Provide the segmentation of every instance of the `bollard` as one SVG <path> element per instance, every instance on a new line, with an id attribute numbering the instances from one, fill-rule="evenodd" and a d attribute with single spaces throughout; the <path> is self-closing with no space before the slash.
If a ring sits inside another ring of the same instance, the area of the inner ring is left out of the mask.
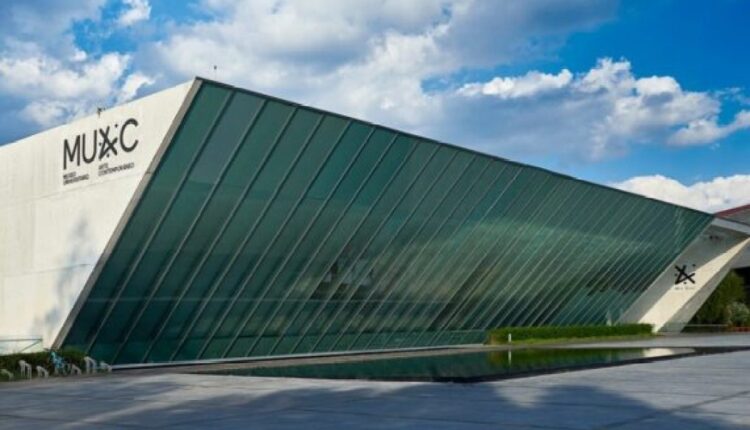
<path id="1" fill-rule="evenodd" d="M 77 376 L 82 374 L 82 372 L 80 368 L 78 366 L 71 364 L 70 370 L 71 368 L 70 374 L 73 375 Z"/>
<path id="2" fill-rule="evenodd" d="M 12 373 L 5 369 L 0 369 L 0 374 L 5 375 L 8 379 L 10 381 L 14 379 L 14 375 Z"/>
<path id="3" fill-rule="evenodd" d="M 44 367 L 40 366 L 36 366 L 36 369 L 38 377 L 47 378 L 49 377 L 49 373 Z"/>
<path id="4" fill-rule="evenodd" d="M 99 363 L 99 367 L 100 369 L 109 373 L 113 372 L 112 371 L 112 366 L 103 361 L 100 361 Z"/>
<path id="5" fill-rule="evenodd" d="M 27 378 L 30 379 L 32 378 L 32 368 L 30 364 L 29 364 L 24 360 L 19 360 L 19 366 L 21 374 Z"/>
<path id="6" fill-rule="evenodd" d="M 97 364 L 95 360 L 90 357 L 86 356 L 85 358 L 84 356 L 85 370 L 86 374 L 96 373 L 97 371 Z"/>

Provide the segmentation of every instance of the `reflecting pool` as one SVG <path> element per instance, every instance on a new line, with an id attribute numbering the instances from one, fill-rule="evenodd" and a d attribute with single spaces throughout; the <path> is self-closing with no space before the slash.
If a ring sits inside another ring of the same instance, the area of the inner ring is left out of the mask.
<path id="1" fill-rule="evenodd" d="M 214 374 L 225 374 L 249 376 L 337 379 L 358 379 L 395 381 L 476 382 L 554 372 L 655 360 L 695 354 L 701 352 L 694 348 L 523 348 L 521 349 L 460 352 L 392 358 L 369 357 L 354 361 L 234 369 L 210 372 Z"/>

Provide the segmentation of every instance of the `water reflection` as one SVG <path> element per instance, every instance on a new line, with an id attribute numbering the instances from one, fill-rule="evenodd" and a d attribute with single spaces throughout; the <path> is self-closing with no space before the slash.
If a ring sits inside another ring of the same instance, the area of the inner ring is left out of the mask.
<path id="1" fill-rule="evenodd" d="M 351 362 L 297 365 L 280 367 L 270 367 L 226 370 L 211 373 L 254 376 L 343 379 L 460 382 L 474 382 L 566 370 L 603 366 L 678 356 L 695 353 L 694 348 L 582 348 L 564 349 L 542 348 L 524 348 L 511 350 L 497 350 L 477 352 L 461 352 L 449 354 L 400 358 L 372 359 Z"/>

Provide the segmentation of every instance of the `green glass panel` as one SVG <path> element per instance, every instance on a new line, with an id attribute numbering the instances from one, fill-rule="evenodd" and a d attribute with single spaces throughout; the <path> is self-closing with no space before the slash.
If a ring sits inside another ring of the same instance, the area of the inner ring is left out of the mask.
<path id="1" fill-rule="evenodd" d="M 605 323 L 617 319 L 712 220 L 712 216 L 551 173 L 240 90 L 203 82 L 75 319 L 63 344 L 80 348 L 99 359 L 121 363 L 156 362 L 431 346 L 482 342 L 486 329 L 502 325 Z"/>
<path id="2" fill-rule="evenodd" d="M 399 181 L 394 181 L 378 205 L 369 215 L 362 227 L 346 247 L 359 248 L 363 250 L 351 258 L 338 276 L 332 279 L 334 306 L 328 314 L 318 335 L 318 339 L 313 344 L 313 349 L 325 348 L 330 351 L 331 347 L 327 333 L 341 333 L 349 319 L 346 308 L 355 308 L 374 286 L 373 281 L 377 274 L 374 270 L 374 262 L 387 245 L 402 223 L 414 215 L 420 205 L 440 183 L 442 179 L 451 178 L 444 171 L 450 167 L 456 156 L 456 152 L 442 147 L 429 161 L 425 160 L 419 162 L 425 167 L 412 179 L 407 187 L 400 186 Z M 362 245 L 357 245 L 360 240 L 366 242 Z M 402 170 L 408 172 L 409 168 Z"/>
<path id="3" fill-rule="evenodd" d="M 126 226 L 117 245 L 105 265 L 81 312 L 81 316 L 85 315 L 85 319 L 76 319 L 65 341 L 71 344 L 86 345 L 83 349 L 90 349 L 105 319 L 109 319 L 116 301 L 116 296 L 123 292 L 122 284 L 132 273 L 130 269 L 142 258 L 143 244 L 154 234 L 154 229 L 185 180 L 187 174 L 231 97 L 232 93 L 221 88 L 204 87 L 199 92 L 175 136 L 183 143 L 178 147 L 170 147 L 166 152 L 157 173 L 146 189 L 141 203 Z M 119 345 L 108 346 L 107 351 L 116 351 Z M 96 301 L 107 301 L 106 306 L 97 306 Z M 116 339 L 114 335 L 108 333 L 109 339 Z"/>
<path id="4" fill-rule="evenodd" d="M 609 211 L 598 217 L 599 221 L 594 227 L 586 230 L 588 234 L 579 241 L 578 248 L 583 250 L 581 256 L 575 260 L 576 266 L 574 271 L 572 267 L 564 273 L 562 282 L 556 283 L 560 292 L 535 321 L 535 325 L 547 324 L 552 321 L 559 325 L 565 318 L 579 303 L 587 303 L 596 292 L 597 278 L 599 273 L 606 269 L 606 265 L 613 263 L 612 258 L 616 256 L 627 243 L 619 238 L 634 234 L 637 228 L 637 221 L 646 207 L 642 199 L 621 199 L 607 204 Z"/>
<path id="5" fill-rule="evenodd" d="M 378 282 L 395 263 L 407 244 L 418 238 L 418 234 L 435 230 L 435 219 L 445 219 L 446 214 L 456 206 L 446 204 L 447 197 L 457 188 L 476 182 L 486 166 L 486 162 L 481 170 L 472 171 L 470 168 L 475 157 L 460 153 L 437 179 L 433 181 L 429 191 L 423 193 L 422 197 L 414 206 L 408 198 L 388 219 L 372 248 L 370 261 L 361 270 L 355 282 L 363 287 L 351 294 L 345 308 L 341 308 L 337 316 L 339 325 L 338 334 L 329 345 L 328 350 L 351 349 L 356 338 L 371 313 L 385 296 L 387 289 L 385 284 Z"/>
<path id="6" fill-rule="evenodd" d="M 624 201 L 609 202 L 604 189 L 590 189 L 584 194 L 587 198 L 581 207 L 574 212 L 574 218 L 566 223 L 565 227 L 560 229 L 560 244 L 550 247 L 545 264 L 537 264 L 535 270 L 524 277 L 524 282 L 530 282 L 534 287 L 525 304 L 514 310 L 514 319 L 508 325 L 533 325 L 550 311 L 553 304 L 563 299 L 566 287 L 574 281 L 571 277 L 583 270 L 585 265 L 593 256 L 592 252 L 600 252 L 587 244 L 594 242 L 595 235 L 600 233 L 605 225 L 612 220 L 612 215 L 623 209 Z M 488 325 L 492 327 L 501 327 L 503 315 L 495 315 Z"/>

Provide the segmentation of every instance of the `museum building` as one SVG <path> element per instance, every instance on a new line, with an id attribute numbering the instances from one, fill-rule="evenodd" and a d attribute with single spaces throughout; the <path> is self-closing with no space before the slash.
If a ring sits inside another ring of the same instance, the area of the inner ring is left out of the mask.
<path id="1" fill-rule="evenodd" d="M 678 331 L 686 324 L 731 267 L 739 264 L 750 236 L 749 224 L 659 201 L 578 179 L 197 77 L 189 82 L 0 147 L 0 343 L 22 350 L 24 342 L 46 347 L 75 347 L 101 360 L 119 365 L 417 348 L 482 343 L 487 330 L 495 327 L 646 322 L 663 331 Z"/>

